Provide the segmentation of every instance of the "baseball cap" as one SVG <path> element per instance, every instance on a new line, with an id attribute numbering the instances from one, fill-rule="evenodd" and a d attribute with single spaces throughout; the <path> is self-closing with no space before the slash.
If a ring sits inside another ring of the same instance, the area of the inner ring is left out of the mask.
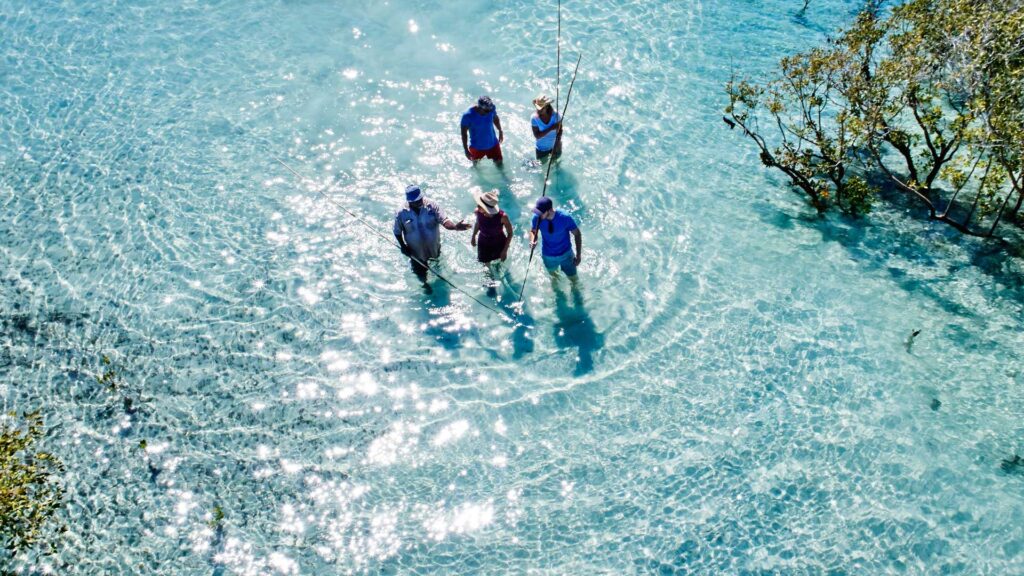
<path id="1" fill-rule="evenodd" d="M 536 201 L 533 211 L 536 215 L 541 215 L 545 213 L 553 208 L 553 203 L 550 197 L 544 196 Z"/>

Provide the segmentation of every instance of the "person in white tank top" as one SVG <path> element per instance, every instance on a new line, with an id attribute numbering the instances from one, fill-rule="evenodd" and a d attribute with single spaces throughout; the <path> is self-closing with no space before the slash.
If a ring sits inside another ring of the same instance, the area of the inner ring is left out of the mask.
<path id="1" fill-rule="evenodd" d="M 553 154 L 553 158 L 558 159 L 561 154 L 561 115 L 553 108 L 551 99 L 546 95 L 542 94 L 533 100 L 536 111 L 531 120 L 532 133 L 536 139 L 536 159 L 541 160 Z"/>

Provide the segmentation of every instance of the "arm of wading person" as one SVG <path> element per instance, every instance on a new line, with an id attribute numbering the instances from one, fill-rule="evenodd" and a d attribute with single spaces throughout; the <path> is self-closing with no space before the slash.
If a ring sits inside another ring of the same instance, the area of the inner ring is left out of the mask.
<path id="1" fill-rule="evenodd" d="M 442 208 L 439 205 L 431 203 L 429 206 L 429 210 L 431 210 L 437 222 L 447 230 L 454 230 L 463 231 L 469 229 L 470 225 L 461 220 L 457 223 L 453 223 L 446 215 Z"/>
<path id="2" fill-rule="evenodd" d="M 577 266 L 581 263 L 582 255 L 582 235 L 578 227 L 571 231 L 574 239 L 575 247 L 575 257 L 574 262 Z"/>
<path id="3" fill-rule="evenodd" d="M 477 237 L 479 230 L 479 221 L 474 223 L 471 238 L 471 245 L 476 248 L 477 245 Z"/>
<path id="4" fill-rule="evenodd" d="M 400 220 L 400 215 L 396 215 L 395 221 L 393 229 L 393 233 L 399 245 L 402 255 L 411 256 L 411 249 L 405 241 Z"/>
<path id="5" fill-rule="evenodd" d="M 497 114 L 494 114 L 493 123 L 496 128 L 497 128 L 498 132 L 498 140 L 499 144 L 503 143 L 503 131 L 501 126 L 500 119 Z"/>
<path id="6" fill-rule="evenodd" d="M 464 231 L 470 229 L 471 225 L 461 220 L 457 223 L 454 223 L 450 220 L 446 220 L 443 225 L 447 230 Z"/>
<path id="7" fill-rule="evenodd" d="M 508 250 L 512 241 L 513 235 L 513 228 L 507 214 L 503 214 L 502 218 L 502 222 L 506 236 L 505 243 L 500 255 L 500 259 L 504 262 L 507 258 Z"/>
<path id="8" fill-rule="evenodd" d="M 536 125 L 532 125 L 532 131 L 535 139 L 539 139 L 553 131 L 559 129 L 559 125 L 557 123 L 542 131 Z"/>
<path id="9" fill-rule="evenodd" d="M 461 220 L 457 223 L 453 223 L 450 219 L 446 218 L 442 221 L 442 225 L 445 229 L 452 230 L 461 231 L 468 230 L 471 226 L 463 220 Z"/>
<path id="10" fill-rule="evenodd" d="M 461 125 L 461 135 L 462 143 L 464 151 L 466 158 L 472 161 L 473 159 L 470 153 L 468 145 L 468 127 L 465 125 Z"/>

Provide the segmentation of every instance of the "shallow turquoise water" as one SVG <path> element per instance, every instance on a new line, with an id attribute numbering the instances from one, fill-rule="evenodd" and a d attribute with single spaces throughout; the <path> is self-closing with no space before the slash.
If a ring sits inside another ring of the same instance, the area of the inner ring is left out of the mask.
<path id="1" fill-rule="evenodd" d="M 15 2 L 0 0 L 0 310 L 3 316 L 2 396 L 5 409 L 43 408 L 52 431 L 46 443 L 68 463 L 68 536 L 58 557 L 20 563 L 75 574 L 589 573 L 1024 573 L 1024 477 L 1002 472 L 999 461 L 1023 449 L 1021 262 L 995 248 L 910 219 L 902 210 L 881 210 L 866 221 L 818 220 L 721 120 L 722 86 L 731 74 L 762 75 L 782 55 L 815 43 L 851 17 L 859 2 L 816 1 L 802 18 L 795 2 L 564 3 L 563 72 L 581 48 L 585 55 L 567 118 L 566 154 L 550 194 L 579 220 L 584 231 L 583 298 L 553 288 L 534 263 L 520 330 L 436 281 L 434 295 L 422 294 L 402 257 L 317 192 L 388 232 L 404 184 L 419 181 L 453 216 L 470 215 L 472 187 L 496 187 L 521 230 L 543 176 L 530 165 L 529 102 L 539 90 L 553 91 L 555 3 L 509 2 Z M 493 95 L 506 128 L 506 169 L 469 168 L 458 143 L 457 117 L 478 93 Z M 485 281 L 464 233 L 446 233 L 443 268 L 453 280 L 485 300 Z M 529 249 L 518 239 L 498 305 L 505 306 L 522 281 Z M 273 160 L 278 156 L 316 181 L 301 183 Z M 120 388 L 106 391 L 93 377 L 115 370 Z M 207 526 L 217 505 L 226 515 L 218 531 Z M 915 327 L 924 330 L 908 353 L 903 341 Z"/>

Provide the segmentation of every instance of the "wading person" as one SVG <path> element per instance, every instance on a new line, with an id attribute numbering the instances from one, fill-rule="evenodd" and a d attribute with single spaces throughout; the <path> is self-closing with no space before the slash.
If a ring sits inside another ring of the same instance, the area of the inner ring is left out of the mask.
<path id="1" fill-rule="evenodd" d="M 410 257 L 412 269 L 427 288 L 427 264 L 440 256 L 440 225 L 449 230 L 463 231 L 471 228 L 469 224 L 462 221 L 454 224 L 436 203 L 424 197 L 419 186 L 413 185 L 406 188 L 406 203 L 396 214 L 393 231 L 403 254 Z"/>
<path id="2" fill-rule="evenodd" d="M 463 114 L 460 122 L 462 143 L 466 157 L 474 163 L 486 157 L 492 160 L 499 167 L 502 163 L 502 153 L 500 145 L 503 141 L 503 133 L 499 118 L 496 113 L 496 108 L 490 97 L 485 95 L 479 98 L 476 105 L 470 108 Z"/>
<path id="3" fill-rule="evenodd" d="M 509 247 L 513 237 L 513 228 L 509 219 L 505 212 L 498 207 L 498 190 L 485 193 L 480 192 L 473 194 L 477 204 L 475 212 L 475 222 L 472 233 L 471 244 L 477 248 L 478 260 L 486 265 L 487 289 L 488 296 L 495 297 L 499 283 L 495 278 L 496 269 L 490 265 L 496 262 L 504 262 L 507 258 Z"/>
<path id="4" fill-rule="evenodd" d="M 532 132 L 536 140 L 536 159 L 542 160 L 550 155 L 554 159 L 558 159 L 561 155 L 561 115 L 553 107 L 550 98 L 546 95 L 541 95 L 532 101 L 536 109 L 531 119 Z"/>
<path id="5" fill-rule="evenodd" d="M 472 232 L 471 244 L 477 248 L 479 262 L 488 264 L 496 260 L 505 261 L 507 257 L 508 249 L 513 237 L 513 228 L 507 214 L 498 207 L 498 190 L 493 190 L 486 193 L 479 192 L 474 194 L 477 205 L 474 215 L 476 219 Z"/>
<path id="6" fill-rule="evenodd" d="M 575 286 L 577 278 L 577 266 L 581 263 L 582 236 L 575 220 L 570 216 L 560 211 L 555 210 L 551 198 L 546 196 L 538 199 L 535 205 L 530 234 L 531 248 L 538 242 L 538 232 L 542 239 L 542 257 L 545 267 L 551 275 L 553 282 L 557 277 L 557 272 L 560 268 Z M 575 242 L 575 255 L 571 247 L 570 234 Z"/>

